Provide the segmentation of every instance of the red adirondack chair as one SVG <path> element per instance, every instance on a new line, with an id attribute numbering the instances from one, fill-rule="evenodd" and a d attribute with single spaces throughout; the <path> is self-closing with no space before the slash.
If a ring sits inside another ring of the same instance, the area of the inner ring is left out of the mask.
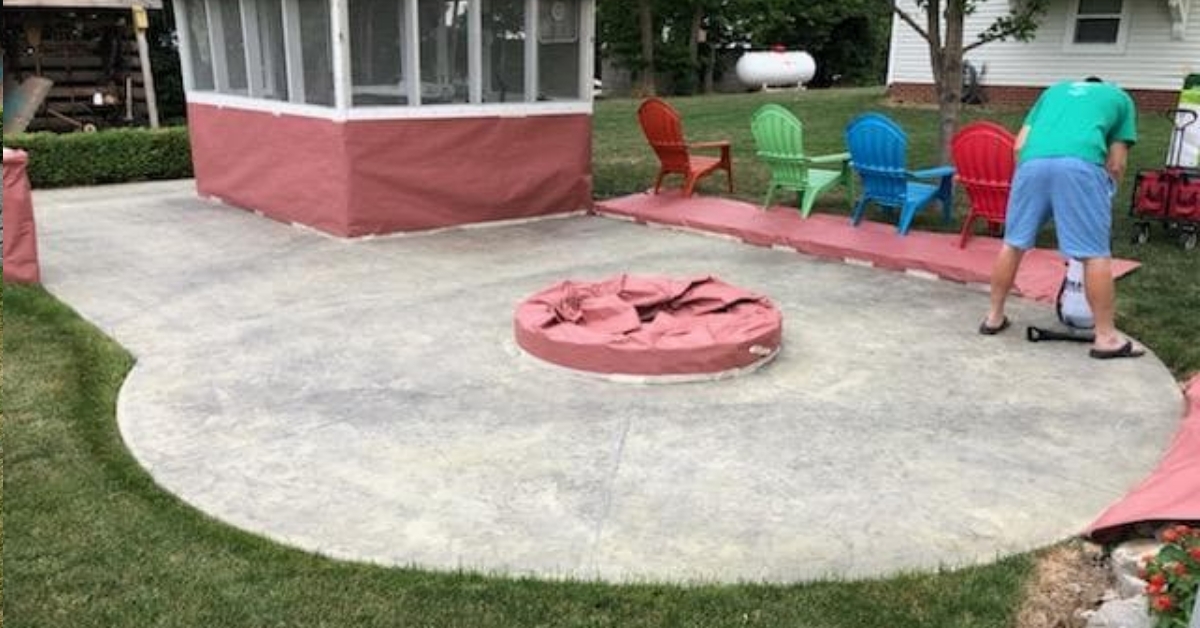
<path id="1" fill-rule="evenodd" d="M 664 177 L 669 174 L 681 174 L 684 178 L 683 196 L 690 197 L 697 181 L 707 175 L 719 170 L 725 170 L 728 176 L 728 191 L 733 192 L 732 166 L 729 141 L 720 141 L 688 143 L 684 138 L 681 120 L 677 111 L 662 99 L 650 98 L 642 103 L 638 111 L 639 122 L 644 133 L 661 164 L 655 183 L 655 194 L 659 192 Z M 693 149 L 719 149 L 719 157 L 692 154 Z"/>
<path id="2" fill-rule="evenodd" d="M 1014 149 L 1015 137 L 1005 128 L 992 122 L 980 121 L 965 125 L 952 140 L 952 155 L 956 172 L 956 177 L 967 193 L 970 208 L 964 222 L 959 244 L 962 249 L 972 234 L 973 224 L 980 219 L 984 220 L 992 234 L 999 234 L 1004 225 L 1012 178 L 1016 165 Z"/>

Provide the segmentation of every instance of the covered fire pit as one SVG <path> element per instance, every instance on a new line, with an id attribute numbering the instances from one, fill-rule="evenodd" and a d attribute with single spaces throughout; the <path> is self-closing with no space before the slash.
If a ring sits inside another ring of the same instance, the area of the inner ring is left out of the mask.
<path id="1" fill-rule="evenodd" d="M 710 277 L 683 279 L 623 275 L 597 282 L 564 281 L 535 294 L 517 306 L 514 325 L 518 346 L 539 359 L 571 369 L 610 376 L 632 376 L 649 381 L 659 377 L 669 381 L 718 378 L 749 372 L 773 358 L 781 347 L 782 315 L 767 298 Z"/>

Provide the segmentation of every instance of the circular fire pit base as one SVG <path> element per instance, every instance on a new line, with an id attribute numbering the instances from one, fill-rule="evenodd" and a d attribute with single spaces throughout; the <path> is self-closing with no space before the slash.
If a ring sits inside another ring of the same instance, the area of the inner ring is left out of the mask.
<path id="1" fill-rule="evenodd" d="M 530 355 L 558 366 L 619 381 L 667 383 L 727 378 L 751 372 L 772 359 L 778 353 L 782 336 L 782 315 L 768 299 L 709 276 L 684 279 L 623 275 L 597 282 L 564 281 L 531 296 L 518 306 L 514 319 L 515 342 Z"/>

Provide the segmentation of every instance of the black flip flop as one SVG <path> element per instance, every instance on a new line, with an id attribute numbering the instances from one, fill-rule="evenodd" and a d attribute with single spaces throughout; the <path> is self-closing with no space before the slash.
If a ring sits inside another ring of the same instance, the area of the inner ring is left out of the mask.
<path id="1" fill-rule="evenodd" d="M 986 318 L 981 322 L 978 330 L 981 335 L 996 335 L 1007 329 L 1011 323 L 1010 319 L 1006 316 L 1004 316 L 1000 324 L 994 327 L 988 326 Z"/>
<path id="2" fill-rule="evenodd" d="M 1135 349 L 1131 340 L 1127 342 L 1117 349 L 1109 350 L 1091 349 L 1088 355 L 1092 358 L 1097 359 L 1136 358 L 1145 354 L 1144 349 Z"/>

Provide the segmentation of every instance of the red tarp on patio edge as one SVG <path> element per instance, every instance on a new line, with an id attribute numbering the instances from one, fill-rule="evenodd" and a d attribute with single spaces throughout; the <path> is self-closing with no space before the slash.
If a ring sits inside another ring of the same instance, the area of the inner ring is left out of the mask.
<path id="1" fill-rule="evenodd" d="M 27 174 L 27 156 L 25 152 L 3 148 L 3 277 L 5 281 L 16 283 L 38 283 L 40 279 L 34 219 L 30 185 Z"/>
<path id="2" fill-rule="evenodd" d="M 1098 542 L 1109 542 L 1123 537 L 1130 526 L 1144 522 L 1200 521 L 1200 375 L 1196 375 L 1185 387 L 1187 409 L 1182 425 L 1157 468 L 1143 481 L 1118 502 L 1111 506 L 1087 528 L 1085 535 Z"/>
<path id="3" fill-rule="evenodd" d="M 657 195 L 644 193 L 595 202 L 595 211 L 602 215 L 631 218 L 640 222 L 669 225 L 735 237 L 748 243 L 761 246 L 782 246 L 819 257 L 864 261 L 881 268 L 928 273 L 946 279 L 968 283 L 989 283 L 993 263 L 1001 245 L 1000 239 L 978 236 L 971 239 L 965 248 L 958 248 L 959 234 L 912 231 L 906 236 L 898 236 L 895 225 L 866 221 L 854 228 L 846 216 L 813 214 L 805 220 L 794 208 L 776 206 L 767 211 L 745 202 L 724 198 L 695 196 L 685 199 L 672 189 Z M 1056 250 L 1034 249 L 1026 253 L 1013 290 L 1024 297 L 1047 303 L 1055 302 L 1065 271 L 1065 261 Z M 1113 259 L 1113 276 L 1120 277 L 1137 268 L 1140 264 L 1131 260 Z"/>
<path id="4" fill-rule="evenodd" d="M 962 250 L 957 246 L 958 234 L 913 231 L 907 236 L 899 236 L 894 225 L 865 221 L 855 229 L 845 216 L 814 214 L 804 220 L 794 208 L 776 206 L 767 211 L 744 202 L 723 198 L 695 196 L 687 200 L 670 191 L 657 195 L 645 193 L 596 202 L 595 211 L 600 214 L 726 235 L 760 246 L 783 246 L 820 257 L 864 261 L 893 270 L 917 270 L 948 279 L 972 283 L 988 283 L 993 261 L 1002 243 L 996 238 L 975 236 Z M 1083 532 L 1086 536 L 1100 543 L 1121 539 L 1136 523 L 1151 522 L 1200 521 L 1200 374 L 1185 386 L 1188 407 L 1180 429 L 1158 467 L 1145 480 L 1107 510 Z M 1014 290 L 1021 296 L 1043 302 L 1054 302 L 1065 271 L 1063 259 L 1055 250 L 1035 249 L 1026 253 Z M 1113 275 L 1119 278 L 1140 266 L 1136 261 L 1113 259 Z"/>

